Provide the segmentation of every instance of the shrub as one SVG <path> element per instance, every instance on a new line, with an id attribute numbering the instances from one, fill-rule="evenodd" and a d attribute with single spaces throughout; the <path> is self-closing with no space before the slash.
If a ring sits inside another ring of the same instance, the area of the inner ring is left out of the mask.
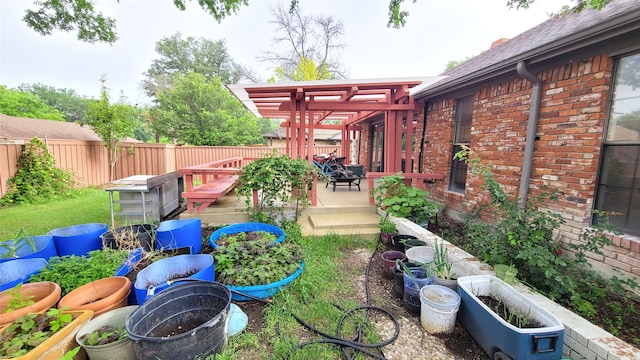
<path id="1" fill-rule="evenodd" d="M 7 185 L 8 191 L 6 195 L 0 200 L 0 205 L 8 205 L 20 203 L 32 203 L 53 197 L 57 195 L 63 195 L 68 194 L 74 184 L 73 175 L 65 171 L 55 167 L 55 158 L 49 153 L 45 144 L 37 138 L 33 138 L 26 146 L 19 159 L 18 166 L 18 170 L 15 176 L 8 179 Z"/>
<path id="2" fill-rule="evenodd" d="M 563 194 L 559 191 L 547 191 L 535 196 L 531 196 L 523 206 L 505 192 L 495 178 L 490 168 L 482 163 L 480 159 L 466 146 L 454 156 L 467 163 L 472 174 L 483 177 L 483 188 L 489 192 L 491 203 L 495 208 L 495 219 L 491 224 L 477 219 L 470 219 L 466 225 L 467 250 L 491 264 L 511 264 L 516 267 L 520 278 L 551 298 L 560 300 L 582 315 L 590 316 L 595 313 L 593 303 L 607 296 L 607 291 L 597 291 L 599 286 L 604 283 L 602 275 L 592 271 L 585 255 L 587 251 L 599 254 L 602 247 L 610 244 L 610 240 L 604 235 L 608 232 L 616 232 L 607 222 L 601 226 L 594 226 L 582 232 L 579 241 L 568 245 L 574 254 L 572 259 L 563 254 L 561 243 L 553 238 L 554 232 L 564 224 L 564 219 L 557 213 L 540 209 L 546 202 L 555 201 Z M 616 282 L 621 290 L 623 285 L 637 287 L 636 283 L 631 279 L 621 280 L 617 278 Z M 597 213 L 606 217 L 605 213 Z"/>

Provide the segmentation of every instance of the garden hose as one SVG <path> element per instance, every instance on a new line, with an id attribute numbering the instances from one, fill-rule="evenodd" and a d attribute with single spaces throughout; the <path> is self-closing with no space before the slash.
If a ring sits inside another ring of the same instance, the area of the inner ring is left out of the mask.
<path id="1" fill-rule="evenodd" d="M 365 283 L 366 301 L 367 305 L 363 306 L 359 306 L 344 312 L 338 323 L 336 336 L 331 335 L 317 329 L 286 308 L 281 308 L 291 314 L 296 320 L 296 321 L 309 330 L 325 338 L 323 339 L 317 339 L 301 343 L 290 349 L 284 359 L 288 359 L 295 351 L 309 345 L 326 343 L 340 346 L 345 358 L 349 360 L 353 359 L 358 352 L 365 354 L 376 359 L 387 359 L 383 356 L 368 349 L 380 348 L 393 343 L 399 335 L 400 329 L 400 325 L 397 319 L 388 310 L 375 306 L 370 305 L 371 303 L 369 285 L 369 277 L 371 265 L 375 255 L 375 250 L 380 243 L 378 239 L 365 271 Z M 362 342 L 362 329 L 358 326 L 357 333 L 355 340 L 347 340 L 340 337 L 342 326 L 345 320 L 352 314 L 365 309 L 368 320 L 370 311 L 375 311 L 380 312 L 389 318 L 394 323 L 395 329 L 394 334 L 387 340 L 379 343 L 367 344 Z M 262 302 L 262 303 L 275 306 L 272 302 L 233 289 L 229 289 L 232 293 Z M 183 281 L 209 281 L 195 278 L 183 278 L 166 281 L 167 285 Z M 353 355 L 347 353 L 347 349 L 353 349 Z M 340 306 L 334 305 L 340 309 Z"/>

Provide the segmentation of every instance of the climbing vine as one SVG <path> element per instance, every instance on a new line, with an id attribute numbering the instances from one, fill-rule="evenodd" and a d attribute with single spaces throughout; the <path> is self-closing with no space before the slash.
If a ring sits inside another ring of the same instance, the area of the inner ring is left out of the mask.
<path id="1" fill-rule="evenodd" d="M 8 192 L 0 201 L 0 205 L 7 205 L 23 203 L 33 203 L 59 195 L 63 195 L 68 193 L 74 184 L 74 179 L 72 174 L 56 167 L 56 162 L 54 157 L 49 153 L 45 144 L 37 138 L 34 137 L 26 146 L 19 159 L 18 164 L 18 170 L 14 177 L 9 178 L 7 184 Z"/>

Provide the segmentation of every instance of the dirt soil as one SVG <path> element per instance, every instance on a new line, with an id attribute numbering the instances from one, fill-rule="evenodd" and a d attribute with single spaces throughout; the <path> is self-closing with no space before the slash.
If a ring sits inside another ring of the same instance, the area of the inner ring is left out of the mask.
<path id="1" fill-rule="evenodd" d="M 368 282 L 371 304 L 386 309 L 400 322 L 400 332 L 398 338 L 391 344 L 381 349 L 386 358 L 399 360 L 410 359 L 414 360 L 463 359 L 470 359 L 484 360 L 489 358 L 475 342 L 464 328 L 457 322 L 452 334 L 430 335 L 420 325 L 420 316 L 412 314 L 405 308 L 403 299 L 398 296 L 394 289 L 394 280 L 389 278 L 384 272 L 380 255 L 383 250 L 378 250 L 373 256 L 370 268 Z M 348 252 L 340 265 L 346 273 L 351 273 L 355 270 L 361 270 L 361 275 L 356 277 L 344 277 L 344 279 L 351 282 L 356 291 L 354 299 L 362 305 L 366 305 L 366 269 L 372 255 L 367 249 L 359 249 Z M 254 332 L 259 332 L 264 322 L 262 311 L 265 305 L 256 301 L 235 303 L 248 315 L 249 322 L 245 331 Z M 375 327 L 381 339 L 387 339 L 391 337 L 395 329 L 391 320 L 380 314 L 374 317 Z M 250 355 L 241 357 L 244 359 L 251 359 Z"/>

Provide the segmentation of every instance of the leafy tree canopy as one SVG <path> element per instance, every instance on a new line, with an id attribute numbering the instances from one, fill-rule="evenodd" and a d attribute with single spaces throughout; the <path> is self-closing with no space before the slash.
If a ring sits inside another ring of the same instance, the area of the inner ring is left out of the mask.
<path id="1" fill-rule="evenodd" d="M 129 105 L 121 104 L 110 104 L 107 89 L 105 85 L 106 80 L 102 77 L 101 81 L 102 85 L 101 96 L 100 100 L 95 100 L 89 103 L 89 107 L 85 119 L 85 121 L 103 141 L 105 146 L 109 150 L 110 174 L 110 180 L 114 180 L 114 174 L 115 164 L 121 153 L 121 144 L 126 138 L 132 134 L 135 127 L 135 118 L 137 113 L 135 108 Z"/>
<path id="2" fill-rule="evenodd" d="M 208 81 L 218 77 L 224 84 L 236 83 L 240 78 L 240 73 L 236 68 L 232 59 L 227 50 L 223 40 L 214 41 L 209 39 L 188 37 L 184 40 L 179 32 L 172 36 L 159 40 L 156 44 L 156 51 L 161 57 L 153 60 L 149 69 L 144 75 L 143 86 L 147 94 L 152 97 L 160 90 L 170 86 L 171 75 L 180 72 L 185 73 L 192 72 L 202 74 Z"/>
<path id="3" fill-rule="evenodd" d="M 18 89 L 25 92 L 33 94 L 42 100 L 48 105 L 57 109 L 63 114 L 65 121 L 70 122 L 83 123 L 84 116 L 87 110 L 87 99 L 78 95 L 73 89 L 57 88 L 38 83 L 36 84 L 21 84 Z"/>
<path id="4" fill-rule="evenodd" d="M 35 31 L 42 35 L 51 35 L 55 29 L 66 32 L 76 32 L 78 40 L 91 43 L 100 42 L 113 43 L 117 40 L 116 23 L 113 18 L 106 17 L 95 9 L 93 0 L 42 0 L 33 2 L 36 8 L 27 10 L 23 20 Z M 218 21 L 229 15 L 236 13 L 241 6 L 248 5 L 248 0 L 198 0 L 198 4 Z M 186 9 L 186 0 L 173 0 L 174 5 L 182 12 Z"/>
<path id="5" fill-rule="evenodd" d="M 116 23 L 114 19 L 105 16 L 94 8 L 95 0 L 39 0 L 34 2 L 35 8 L 27 10 L 23 20 L 35 31 L 42 35 L 50 35 L 56 30 L 67 32 L 76 32 L 78 40 L 91 43 L 100 42 L 113 43 L 117 40 Z M 248 5 L 249 0 L 198 0 L 198 4 L 218 21 L 238 11 L 240 7 Z M 389 16 L 387 27 L 400 28 L 405 25 L 409 12 L 401 8 L 404 0 L 389 0 Z M 580 11 L 587 8 L 602 9 L 613 0 L 576 0 L 574 11 Z M 527 8 L 536 0 L 508 0 L 507 6 L 517 8 Z M 186 10 L 186 0 L 173 0 L 174 5 L 181 11 Z M 290 13 L 296 9 L 301 0 L 290 0 Z M 418 0 L 412 0 L 413 4 Z"/>
<path id="6" fill-rule="evenodd" d="M 171 82 L 172 86 L 157 93 L 157 106 L 151 110 L 152 127 L 157 133 L 190 145 L 232 146 L 256 143 L 262 143 L 261 124 L 234 96 L 225 89 L 219 78 L 208 79 L 201 74 L 193 72 L 187 73 L 177 73 L 172 76 Z"/>
<path id="7" fill-rule="evenodd" d="M 0 113 L 7 115 L 28 118 L 64 121 L 64 116 L 60 111 L 53 107 L 48 105 L 36 95 L 26 92 L 6 88 L 6 86 L 0 85 Z"/>

